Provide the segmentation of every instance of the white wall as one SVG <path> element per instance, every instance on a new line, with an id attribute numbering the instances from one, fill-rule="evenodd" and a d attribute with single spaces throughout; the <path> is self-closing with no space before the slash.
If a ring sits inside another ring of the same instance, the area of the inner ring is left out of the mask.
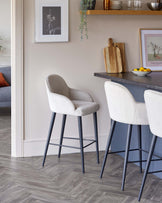
<path id="1" fill-rule="evenodd" d="M 69 86 L 85 90 L 91 93 L 100 105 L 100 110 L 98 116 L 100 149 L 104 150 L 110 125 L 110 121 L 106 104 L 103 86 L 105 80 L 93 76 L 93 72 L 98 72 L 105 71 L 103 53 L 103 49 L 107 44 L 108 38 L 111 37 L 116 41 L 126 43 L 126 52 L 128 67 L 129 70 L 140 65 L 139 38 L 139 28 L 158 28 L 162 27 L 162 16 L 92 16 L 88 16 L 89 40 L 80 41 L 80 33 L 78 30 L 80 20 L 79 9 L 80 0 L 69 0 L 70 6 L 69 12 L 70 20 L 69 24 L 70 32 L 70 41 L 67 43 L 34 43 L 34 0 L 24 0 L 24 48 L 25 53 L 24 57 L 25 87 L 24 91 L 25 101 L 25 131 L 24 154 L 26 156 L 43 154 L 44 146 L 47 136 L 51 113 L 49 109 L 44 82 L 46 76 L 52 73 L 59 74 L 65 78 Z M 70 117 L 65 130 L 65 134 L 68 136 L 78 136 L 77 125 L 77 119 Z M 85 137 L 92 137 L 93 133 L 92 118 L 89 116 L 83 120 Z M 59 115 L 54 128 L 53 139 L 58 140 L 60 134 L 61 120 L 61 116 Z M 101 7 L 102 1 L 97 1 L 97 7 Z M 56 153 L 56 148 L 52 148 L 52 152 Z M 72 152 L 65 149 L 64 152 Z"/>
<path id="2" fill-rule="evenodd" d="M 0 0 L 0 38 L 4 39 L 3 40 L 2 43 L 0 40 L 0 45 L 3 44 L 1 45 L 5 48 L 1 51 L 0 52 L 0 66 L 6 65 L 10 65 L 11 63 L 11 53 L 10 55 L 11 47 L 11 0 Z"/>

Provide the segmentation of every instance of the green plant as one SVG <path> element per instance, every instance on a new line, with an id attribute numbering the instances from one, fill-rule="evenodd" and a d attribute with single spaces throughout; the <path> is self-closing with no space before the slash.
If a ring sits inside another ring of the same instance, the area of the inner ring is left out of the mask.
<path id="1" fill-rule="evenodd" d="M 81 41 L 84 37 L 84 35 L 87 40 L 88 38 L 88 28 L 87 13 L 86 15 L 87 10 L 92 8 L 92 4 L 93 0 L 81 0 L 80 5 L 80 11 L 81 9 L 80 18 L 80 27 L 79 27 L 81 35 Z"/>
<path id="2" fill-rule="evenodd" d="M 0 35 L 0 53 L 3 49 L 3 39 Z"/>

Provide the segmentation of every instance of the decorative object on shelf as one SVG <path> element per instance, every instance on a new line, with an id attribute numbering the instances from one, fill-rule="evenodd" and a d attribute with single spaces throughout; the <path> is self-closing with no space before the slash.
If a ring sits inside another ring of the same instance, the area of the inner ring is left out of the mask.
<path id="1" fill-rule="evenodd" d="M 105 68 L 107 73 L 119 73 L 124 72 L 126 71 L 125 62 L 125 47 L 124 43 L 114 43 L 112 39 L 113 38 L 109 38 L 109 42 L 108 47 L 105 47 L 104 50 L 104 54 Z"/>
<path id="2" fill-rule="evenodd" d="M 94 10 L 95 9 L 96 1 L 97 0 L 88 0 L 87 3 L 88 1 L 87 10 Z"/>
<path id="3" fill-rule="evenodd" d="M 64 42 L 68 41 L 68 33 L 69 35 L 68 26 L 69 21 L 68 18 L 68 0 L 35 0 L 35 38 L 36 42 Z"/>
<path id="4" fill-rule="evenodd" d="M 128 10 L 129 9 L 135 9 L 133 10 L 140 9 L 142 7 L 142 3 L 141 0 L 128 0 L 127 3 Z"/>
<path id="5" fill-rule="evenodd" d="M 110 0 L 103 0 L 103 9 L 105 10 L 109 10 L 110 8 Z"/>
<path id="6" fill-rule="evenodd" d="M 145 67 L 146 68 L 151 68 L 152 71 L 161 71 L 162 69 L 162 29 L 155 29 L 145 28 L 141 28 L 139 32 L 140 32 L 140 41 L 141 59 L 141 66 Z"/>
<path id="7" fill-rule="evenodd" d="M 133 5 L 134 1 L 132 0 L 127 0 L 127 5 L 128 9 L 132 9 L 133 7 Z"/>
<path id="8" fill-rule="evenodd" d="M 151 2 L 147 3 L 147 5 L 150 10 L 157 11 L 162 9 L 162 3 L 159 2 L 161 1 L 156 1 L 158 2 Z"/>
<path id="9" fill-rule="evenodd" d="M 141 0 L 134 0 L 133 3 L 134 10 L 135 9 L 140 9 L 142 7 L 142 3 Z"/>
<path id="10" fill-rule="evenodd" d="M 81 35 L 81 39 L 85 38 L 84 37 L 84 35 L 87 40 L 88 38 L 88 27 L 87 14 L 87 10 L 93 10 L 95 9 L 96 1 L 97 0 L 81 0 L 80 5 L 81 12 L 80 15 L 80 24 L 79 28 Z"/>
<path id="11" fill-rule="evenodd" d="M 120 10 L 122 7 L 122 1 L 114 0 L 112 1 L 110 1 L 110 10 Z"/>

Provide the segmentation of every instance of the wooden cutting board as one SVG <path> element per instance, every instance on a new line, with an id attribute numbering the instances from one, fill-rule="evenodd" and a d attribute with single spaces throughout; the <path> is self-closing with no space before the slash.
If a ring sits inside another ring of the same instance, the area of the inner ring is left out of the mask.
<path id="1" fill-rule="evenodd" d="M 122 70 L 123 68 L 122 72 L 126 72 L 126 65 L 125 52 L 125 43 L 124 43 L 118 42 L 120 43 L 114 43 L 114 46 L 119 48 L 121 53 L 122 61 Z"/>
<path id="2" fill-rule="evenodd" d="M 122 72 L 122 61 L 120 49 L 118 47 L 114 46 L 112 38 L 109 38 L 109 43 L 108 47 L 104 48 L 104 58 L 105 62 L 106 72 L 111 73 L 118 73 Z"/>

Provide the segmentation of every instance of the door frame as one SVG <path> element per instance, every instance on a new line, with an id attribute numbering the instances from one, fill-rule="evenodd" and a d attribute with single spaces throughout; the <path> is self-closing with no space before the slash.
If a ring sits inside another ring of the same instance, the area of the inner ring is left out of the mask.
<path id="1" fill-rule="evenodd" d="M 23 94 L 24 90 L 24 65 L 23 60 L 24 52 L 23 54 L 24 49 L 23 45 L 24 41 L 23 36 L 23 29 L 24 31 L 23 24 L 23 0 L 12 0 L 11 3 L 11 85 L 12 83 L 11 90 L 11 156 L 14 157 L 23 157 L 24 153 L 23 145 L 24 137 L 24 98 Z"/>

